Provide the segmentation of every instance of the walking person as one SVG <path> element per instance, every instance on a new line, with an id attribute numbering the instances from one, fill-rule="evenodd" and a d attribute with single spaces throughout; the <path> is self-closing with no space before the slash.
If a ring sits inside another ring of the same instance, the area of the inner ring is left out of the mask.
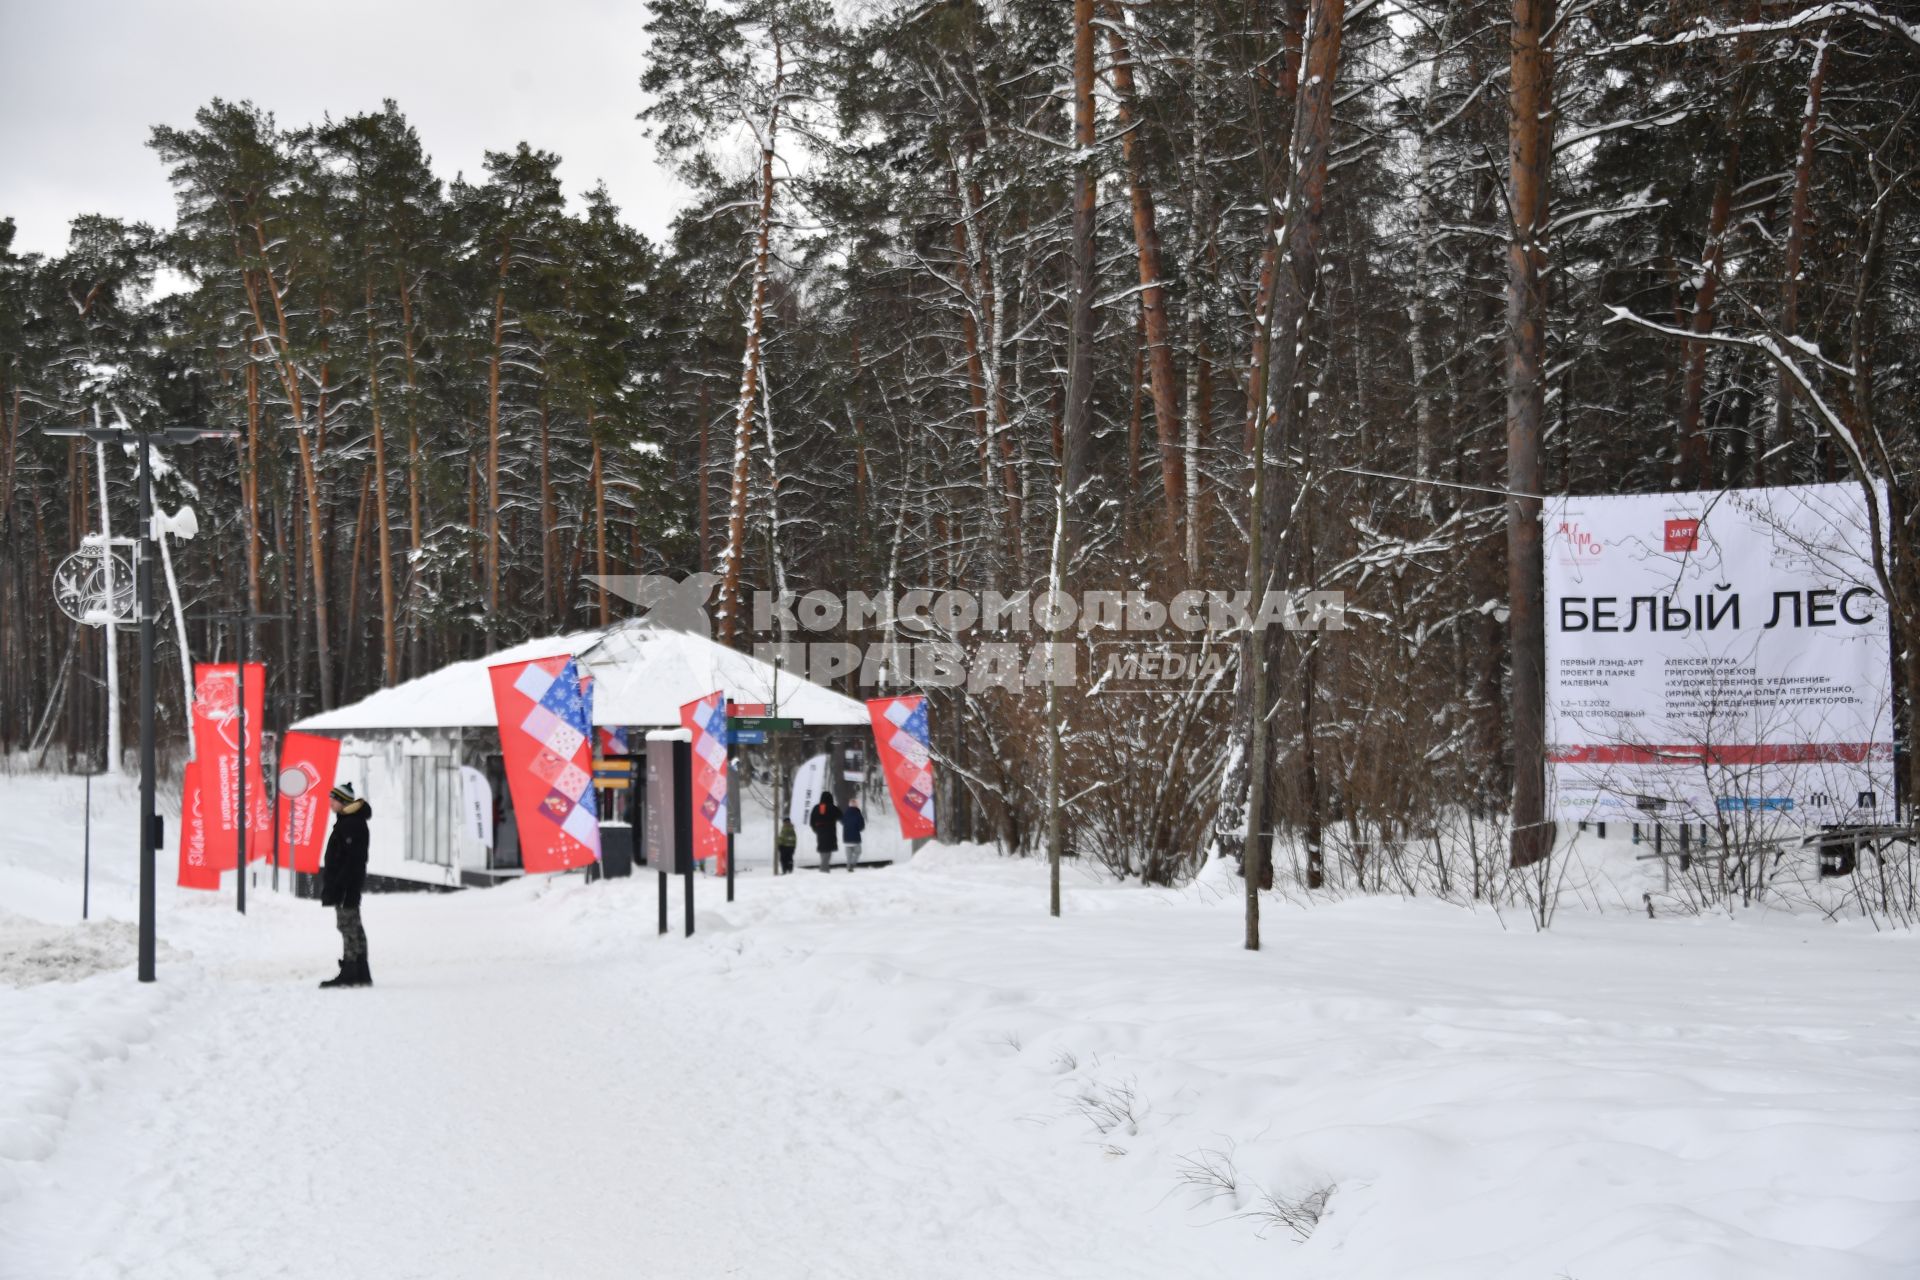
<path id="1" fill-rule="evenodd" d="M 797 847 L 797 832 L 790 817 L 784 817 L 776 837 L 776 848 L 779 874 L 792 874 L 794 867 L 794 860 Z"/>
<path id="2" fill-rule="evenodd" d="M 829 788 L 824 791 L 809 813 L 809 824 L 815 835 L 819 862 L 819 870 L 824 873 L 830 870 L 832 856 L 837 850 L 841 812 Z"/>
<path id="3" fill-rule="evenodd" d="M 860 857 L 865 820 L 856 795 L 850 798 L 841 814 L 840 821 L 842 841 L 845 849 L 845 861 L 848 872 L 854 870 Z"/>
<path id="4" fill-rule="evenodd" d="M 366 801 L 356 796 L 351 783 L 342 783 L 330 792 L 330 805 L 335 817 L 325 852 L 321 876 L 321 904 L 333 908 L 344 948 L 338 975 L 319 984 L 323 988 L 372 986 L 367 956 L 367 943 L 360 916 L 360 903 L 365 881 L 369 846 L 368 822 L 372 811 Z"/>

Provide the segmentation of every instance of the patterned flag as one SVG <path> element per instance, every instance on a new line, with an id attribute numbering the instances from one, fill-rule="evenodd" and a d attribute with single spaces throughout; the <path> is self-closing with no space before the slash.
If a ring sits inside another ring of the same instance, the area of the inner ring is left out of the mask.
<path id="1" fill-rule="evenodd" d="M 693 858 L 698 861 L 714 858 L 715 874 L 725 874 L 727 868 L 728 730 L 725 697 L 719 691 L 681 706 L 682 725 L 692 733 Z"/>
<path id="2" fill-rule="evenodd" d="M 596 796 L 591 784 L 590 708 L 572 655 L 552 657 L 489 667 L 508 784 L 517 821 L 523 865 L 528 872 L 562 871 L 586 865 L 599 859 L 600 843 Z"/>
<path id="3" fill-rule="evenodd" d="M 932 837 L 936 830 L 928 713 L 923 695 L 868 700 L 867 706 L 889 791 L 900 821 L 902 835 L 908 838 Z"/>
<path id="4" fill-rule="evenodd" d="M 624 728 L 602 728 L 595 729 L 598 736 L 598 755 L 630 755 L 628 733 Z"/>

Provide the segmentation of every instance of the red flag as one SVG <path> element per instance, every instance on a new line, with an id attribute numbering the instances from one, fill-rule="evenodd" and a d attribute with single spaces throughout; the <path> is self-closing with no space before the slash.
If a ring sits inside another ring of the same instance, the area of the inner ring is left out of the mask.
<path id="1" fill-rule="evenodd" d="M 517 823 L 523 867 L 529 872 L 565 871 L 597 861 L 600 851 L 597 800 L 592 784 L 591 724 L 578 670 L 570 654 L 489 667 L 505 769 Z"/>
<path id="2" fill-rule="evenodd" d="M 716 875 L 727 873 L 727 793 L 728 783 L 727 712 L 723 693 L 716 692 L 681 706 L 682 725 L 692 733 L 691 753 L 693 820 L 693 858 L 698 861 L 714 858 Z"/>
<path id="3" fill-rule="evenodd" d="M 868 700 L 867 705 L 891 799 L 898 814 L 902 835 L 909 838 L 932 837 L 936 830 L 928 714 L 923 695 Z"/>
<path id="4" fill-rule="evenodd" d="M 177 837 L 179 856 L 178 884 L 182 887 L 218 891 L 221 879 L 220 869 L 208 860 L 197 760 L 190 759 L 185 766 L 182 796 L 182 810 Z"/>
<path id="5" fill-rule="evenodd" d="M 282 860 L 296 872 L 311 874 L 319 872 L 330 811 L 329 795 L 335 781 L 340 745 L 337 739 L 289 731 L 281 744 L 280 767 L 282 775 L 296 770 L 308 780 L 305 789 L 298 797 L 280 794 L 276 811 Z"/>
<path id="6" fill-rule="evenodd" d="M 235 865 L 238 844 L 239 758 L 238 665 L 196 663 L 193 728 L 208 859 L 221 870 Z M 263 785 L 261 736 L 264 726 L 265 666 L 248 663 L 246 673 L 246 786 L 249 827 L 247 838 L 249 861 L 264 859 L 270 855 L 271 826 Z"/>

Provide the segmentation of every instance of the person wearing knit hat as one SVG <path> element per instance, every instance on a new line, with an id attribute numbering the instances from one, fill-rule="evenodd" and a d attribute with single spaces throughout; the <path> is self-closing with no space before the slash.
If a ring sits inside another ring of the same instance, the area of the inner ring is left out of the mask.
<path id="1" fill-rule="evenodd" d="M 356 795 L 352 783 L 343 783 L 330 790 L 330 802 L 335 818 L 327 843 L 321 874 L 321 904 L 335 909 L 336 923 L 343 940 L 343 952 L 338 975 L 319 984 L 323 988 L 363 987 L 372 985 L 367 955 L 367 941 L 360 917 L 360 901 L 364 886 L 368 858 L 370 805 Z"/>

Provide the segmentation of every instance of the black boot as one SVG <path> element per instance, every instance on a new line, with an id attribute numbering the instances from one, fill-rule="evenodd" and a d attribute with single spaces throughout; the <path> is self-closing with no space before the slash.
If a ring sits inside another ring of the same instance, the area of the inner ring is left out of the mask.
<path id="1" fill-rule="evenodd" d="M 339 971 L 334 978 L 320 982 L 319 987 L 323 989 L 344 987 L 352 985 L 351 979 L 355 971 L 353 962 L 342 959 L 339 964 Z"/>
<path id="2" fill-rule="evenodd" d="M 370 973 L 369 962 L 364 958 L 354 963 L 351 979 L 346 985 L 357 987 L 371 987 L 373 983 Z"/>

